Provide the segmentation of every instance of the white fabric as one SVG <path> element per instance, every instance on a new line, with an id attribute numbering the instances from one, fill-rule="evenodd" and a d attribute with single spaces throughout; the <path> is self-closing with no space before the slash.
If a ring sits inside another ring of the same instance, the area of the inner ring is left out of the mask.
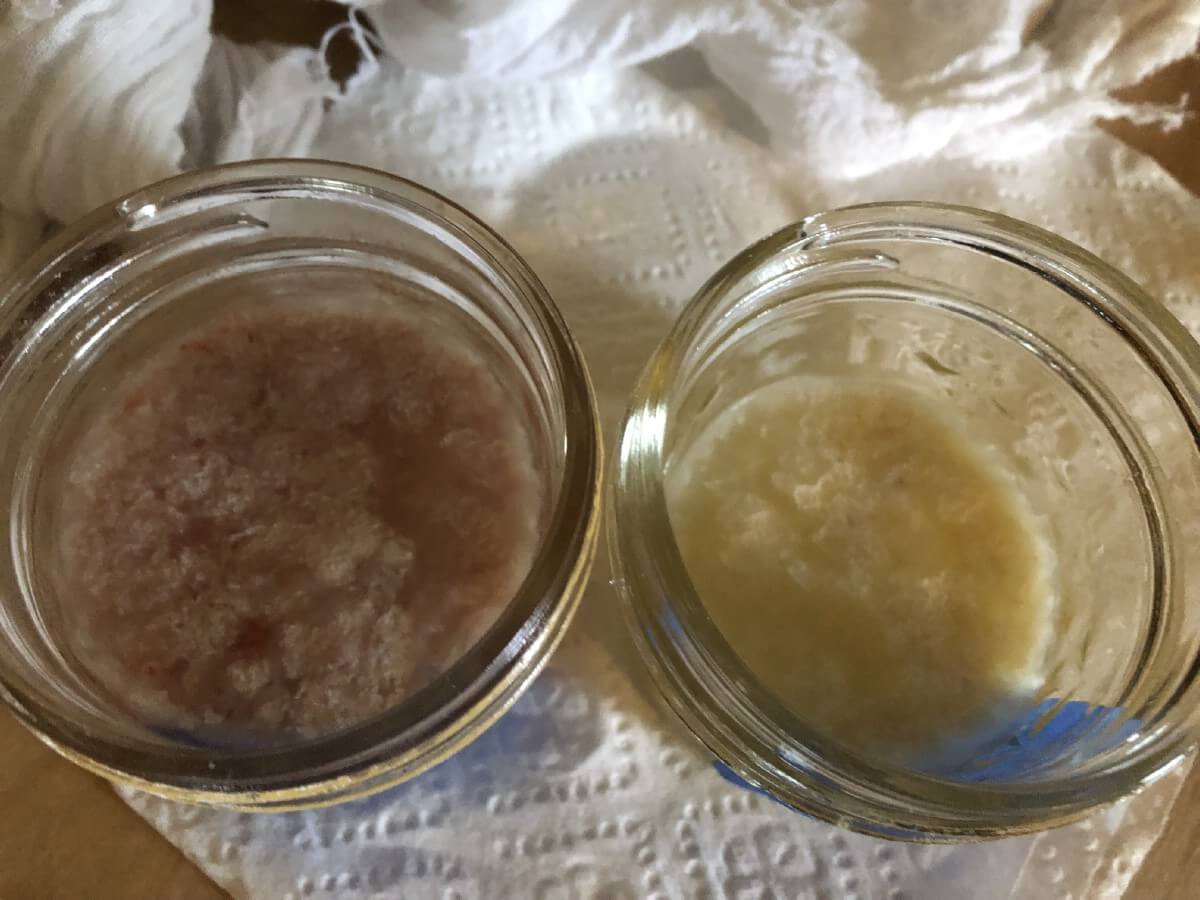
<path id="1" fill-rule="evenodd" d="M 0 3 L 0 167 L 0 207 L 23 216 L 70 220 L 124 193 L 178 171 L 183 146 L 179 131 L 212 38 L 208 28 L 212 0 L 5 0 Z"/>
<path id="2" fill-rule="evenodd" d="M 469 0 L 440 4 L 367 0 L 384 45 L 407 66 L 431 75 L 471 78 L 541 78 L 583 68 L 622 66 L 644 61 L 689 44 L 696 46 L 717 77 L 760 116 L 783 154 L 830 177 L 858 177 L 903 161 L 943 153 L 993 159 L 1032 154 L 1061 134 L 1119 108 L 1108 92 L 1117 85 L 1132 83 L 1162 59 L 1181 56 L 1193 49 L 1200 8 L 1193 0 L 1079 0 L 1053 3 L 1037 0 L 969 4 L 951 0 L 741 0 L 651 0 L 633 5 L 621 0 Z M 1030 30 L 1038 34 L 1036 43 L 1023 40 Z"/>
<path id="3" fill-rule="evenodd" d="M 804 4 L 513 0 L 514 3 L 387 3 L 370 7 L 385 51 L 343 95 L 313 51 L 239 48 L 215 41 L 184 128 L 187 163 L 288 152 L 371 164 L 423 182 L 474 209 L 514 243 L 547 283 L 582 343 L 595 379 L 609 435 L 637 371 L 689 295 L 726 258 L 767 231 L 811 211 L 851 202 L 903 198 L 947 200 L 997 209 L 1055 229 L 1131 272 L 1200 334 L 1200 203 L 1151 162 L 1084 124 L 1113 105 L 1105 91 L 1187 51 L 1196 41 L 1199 2 L 1065 2 L 1036 30 L 1030 23 L 1032 0 L 987 4 L 815 0 Z M 382 796 L 322 811 L 264 816 L 195 809 L 127 792 L 126 799 L 236 897 L 438 898 L 840 897 L 1119 897 L 1161 827 L 1180 780 L 1173 774 L 1135 799 L 1060 832 L 970 847 L 932 848 L 885 844 L 812 822 L 728 784 L 652 699 L 600 563 L 578 619 L 551 666 L 510 714 L 472 746 L 429 774 Z"/>

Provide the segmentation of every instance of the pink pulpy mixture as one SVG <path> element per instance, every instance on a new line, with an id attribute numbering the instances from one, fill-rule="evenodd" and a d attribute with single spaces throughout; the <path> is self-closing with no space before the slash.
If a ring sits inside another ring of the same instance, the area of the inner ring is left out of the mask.
<path id="1" fill-rule="evenodd" d="M 252 734 L 316 735 L 360 722 L 402 701 L 459 658 L 495 620 L 526 576 L 539 543 L 544 501 L 543 479 L 534 465 L 527 411 L 464 339 L 421 317 L 284 306 L 223 315 L 157 351 L 118 383 L 81 433 L 69 459 L 63 497 L 58 579 L 76 654 L 96 678 L 135 712 L 162 726 L 196 729 L 243 729 Z"/>

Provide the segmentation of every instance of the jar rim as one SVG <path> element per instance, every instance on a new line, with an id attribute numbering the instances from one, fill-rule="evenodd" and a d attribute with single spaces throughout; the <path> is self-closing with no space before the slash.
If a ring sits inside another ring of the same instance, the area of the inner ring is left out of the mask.
<path id="1" fill-rule="evenodd" d="M 374 169 L 325 160 L 279 159 L 235 163 L 181 174 L 140 189 L 99 208 L 64 229 L 0 286 L 0 344 L 2 348 L 32 297 L 59 292 L 86 268 L 90 258 L 143 228 L 217 210 L 250 199 L 310 198 L 343 203 L 370 203 L 376 211 L 401 210 L 439 228 L 471 251 L 489 279 L 516 295 L 545 339 L 547 362 L 557 376 L 563 420 L 561 478 L 536 557 L 521 587 L 486 634 L 446 671 L 398 705 L 365 722 L 330 734 L 267 750 L 221 750 L 129 745 L 90 734 L 40 703 L 0 671 L 0 696 L 27 727 L 65 756 L 102 776 L 172 798 L 248 808 L 288 809 L 335 802 L 373 792 L 428 769 L 474 739 L 508 709 L 543 666 L 574 614 L 593 556 L 597 533 L 602 447 L 594 394 L 582 354 L 548 291 L 522 257 L 494 230 L 460 205 L 415 182 Z M 57 295 L 42 315 L 53 317 Z"/>
<path id="2" fill-rule="evenodd" d="M 775 231 L 733 257 L 695 294 L 646 366 L 617 437 L 608 519 L 609 549 L 618 587 L 638 648 L 667 702 L 695 735 L 740 776 L 784 804 L 837 825 L 885 837 L 927 841 L 959 840 L 1017 834 L 1067 823 L 1154 780 L 1185 756 L 1196 742 L 1188 729 L 1150 731 L 1111 764 L 1063 785 L 1041 782 L 1020 786 L 952 781 L 862 759 L 815 735 L 761 684 L 703 614 L 699 593 L 689 579 L 670 526 L 663 484 L 663 437 L 671 427 L 670 401 L 692 356 L 703 358 L 712 345 L 697 346 L 725 304 L 738 302 L 747 280 L 766 281 L 787 266 L 873 265 L 863 254 L 840 255 L 846 244 L 885 231 L 891 239 L 924 239 L 984 253 L 1036 272 L 1122 330 L 1165 383 L 1196 444 L 1200 442 L 1200 347 L 1182 325 L 1132 280 L 1091 253 L 1048 231 L 1003 215 L 962 206 L 925 202 L 886 202 L 851 206 L 819 213 Z M 1194 709 L 1200 696 L 1200 659 L 1193 651 L 1188 674 L 1176 693 Z"/>

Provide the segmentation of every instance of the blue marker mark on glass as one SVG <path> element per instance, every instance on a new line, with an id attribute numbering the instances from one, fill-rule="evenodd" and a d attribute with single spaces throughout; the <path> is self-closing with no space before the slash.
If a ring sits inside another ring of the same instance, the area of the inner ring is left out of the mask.
<path id="1" fill-rule="evenodd" d="M 1125 740 L 1139 729 L 1140 721 L 1133 719 L 1122 721 L 1121 709 L 1094 705 L 1081 701 L 1065 701 L 1049 698 L 1029 713 L 1011 738 L 985 759 L 953 774 L 960 779 L 979 782 L 1010 781 L 1052 764 L 1068 754 L 1092 756 L 1108 750 Z"/>
<path id="2" fill-rule="evenodd" d="M 1092 756 L 1111 749 L 1138 731 L 1141 721 L 1132 719 L 1122 721 L 1121 709 L 1093 705 L 1083 701 L 1065 701 L 1049 698 L 1027 714 L 1010 738 L 984 758 L 953 770 L 930 773 L 956 780 L 976 783 L 1011 782 L 1051 765 L 1069 754 Z M 768 792 L 748 782 L 721 761 L 713 763 L 716 772 L 729 783 L 769 798 L 776 799 Z"/>

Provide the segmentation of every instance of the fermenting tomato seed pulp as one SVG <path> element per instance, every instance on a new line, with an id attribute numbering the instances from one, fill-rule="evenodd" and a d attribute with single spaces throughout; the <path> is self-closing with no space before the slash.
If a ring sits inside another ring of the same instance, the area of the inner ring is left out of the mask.
<path id="1" fill-rule="evenodd" d="M 1040 522 L 1017 491 L 997 454 L 978 446 L 917 391 L 899 384 L 852 376 L 793 376 L 757 389 L 716 416 L 669 466 L 666 484 L 671 519 L 685 564 L 706 609 L 735 652 L 803 722 L 859 752 L 910 764 L 926 762 L 993 726 L 1004 727 L 1040 686 L 1055 595 L 1053 554 Z"/>
<path id="2" fill-rule="evenodd" d="M 520 586 L 537 549 L 546 499 L 533 460 L 525 412 L 452 320 L 391 302 L 387 308 L 291 300 L 222 313 L 151 352 L 117 382 L 81 427 L 63 468 L 57 573 L 73 652 L 106 689 L 148 722 L 223 737 L 314 736 L 363 721 L 404 699 L 458 659 L 489 626 Z"/>

